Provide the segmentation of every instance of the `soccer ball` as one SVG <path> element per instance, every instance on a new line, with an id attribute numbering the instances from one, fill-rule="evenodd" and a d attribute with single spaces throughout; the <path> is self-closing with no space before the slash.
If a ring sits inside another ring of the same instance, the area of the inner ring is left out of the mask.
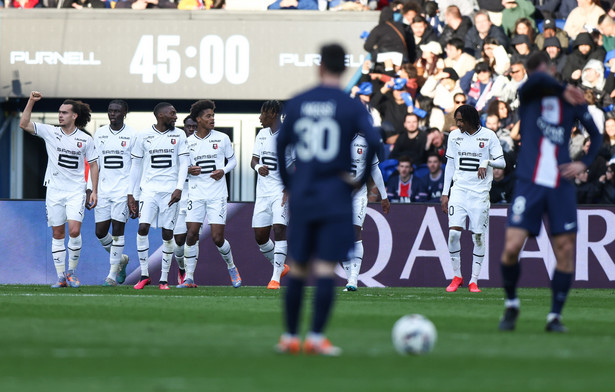
<path id="1" fill-rule="evenodd" d="M 430 320 L 419 314 L 412 314 L 401 317 L 394 325 L 392 331 L 392 338 L 393 344 L 397 352 L 403 355 L 409 354 L 418 355 L 424 354 L 430 352 L 433 348 L 437 339 L 437 334 L 435 326 Z"/>

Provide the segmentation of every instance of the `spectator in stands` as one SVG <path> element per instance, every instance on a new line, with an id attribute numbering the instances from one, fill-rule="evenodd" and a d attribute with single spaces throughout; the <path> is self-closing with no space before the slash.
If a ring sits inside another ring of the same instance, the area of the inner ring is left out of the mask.
<path id="1" fill-rule="evenodd" d="M 278 10 L 282 9 L 287 10 L 291 9 L 308 10 L 319 10 L 318 4 L 318 0 L 276 0 L 268 6 L 268 10 Z"/>
<path id="2" fill-rule="evenodd" d="M 478 59 L 481 57 L 481 51 L 484 40 L 488 37 L 496 38 L 501 45 L 508 47 L 509 40 L 503 30 L 499 27 L 492 24 L 488 12 L 484 10 L 479 10 L 474 17 L 474 26 L 469 30 L 465 40 L 465 48 Z"/>
<path id="3" fill-rule="evenodd" d="M 497 26 L 501 26 L 502 22 L 502 12 L 504 8 L 501 0 L 478 0 L 478 5 L 480 10 L 487 11 L 491 21 Z"/>
<path id="4" fill-rule="evenodd" d="M 553 19 L 545 19 L 543 25 L 543 32 L 538 35 L 535 40 L 535 44 L 540 50 L 544 50 L 544 43 L 546 39 L 553 37 L 557 39 L 560 44 L 560 48 L 563 52 L 567 52 L 569 44 L 569 40 L 567 34 L 561 29 L 557 27 Z"/>
<path id="5" fill-rule="evenodd" d="M 508 129 L 500 127 L 500 120 L 498 115 L 494 113 L 487 113 L 485 124 L 485 127 L 490 129 L 495 132 L 502 147 L 504 153 L 510 153 L 514 151 L 514 142 L 510 136 L 510 132 Z"/>
<path id="6" fill-rule="evenodd" d="M 437 41 L 430 41 L 429 43 L 419 46 L 421 54 L 415 65 L 419 75 L 424 79 L 434 76 L 442 71 L 444 67 L 444 62 L 441 57 L 442 53 L 442 48 Z"/>
<path id="7" fill-rule="evenodd" d="M 62 8 L 72 8 L 76 9 L 91 8 L 105 8 L 105 2 L 101 0 L 65 0 L 62 4 Z"/>
<path id="8" fill-rule="evenodd" d="M 525 60 L 530 54 L 535 49 L 531 43 L 529 37 L 526 35 L 516 35 L 511 41 L 511 52 L 517 60 L 525 61 Z"/>
<path id="9" fill-rule="evenodd" d="M 527 35 L 529 38 L 531 43 L 534 44 L 535 42 L 535 35 L 536 33 L 535 26 L 533 23 L 533 21 L 528 18 L 519 18 L 515 23 L 514 30 L 512 36 L 521 35 Z"/>
<path id="10" fill-rule="evenodd" d="M 601 15 L 598 28 L 602 36 L 602 44 L 606 52 L 608 52 L 615 49 L 615 22 L 610 16 L 606 15 Z"/>
<path id="11" fill-rule="evenodd" d="M 524 61 L 519 58 L 516 58 L 511 66 L 509 72 L 511 79 L 499 89 L 494 91 L 494 96 L 498 98 L 498 100 L 506 102 L 512 110 L 516 110 L 519 106 L 518 91 L 519 87 L 527 80 L 527 73 L 524 65 Z"/>
<path id="12" fill-rule="evenodd" d="M 535 0 L 535 5 L 537 9 L 541 12 L 545 19 L 549 18 L 558 19 L 566 19 L 572 10 L 577 7 L 577 0 L 553 0 L 537 1 Z"/>
<path id="13" fill-rule="evenodd" d="M 463 51 L 464 47 L 464 43 L 462 39 L 458 38 L 452 38 L 446 45 L 445 49 L 447 57 L 444 60 L 445 67 L 452 68 L 454 69 L 459 77 L 463 77 L 468 72 L 473 70 L 476 64 L 476 60 L 474 57 Z"/>
<path id="14" fill-rule="evenodd" d="M 371 79 L 386 83 L 397 78 L 405 79 L 407 80 L 405 88 L 405 91 L 409 92 L 413 96 L 411 97 L 416 97 L 418 90 L 418 72 L 416 68 L 413 64 L 407 63 L 403 63 L 399 68 L 396 75 L 392 76 L 388 74 L 374 73 L 370 74 Z"/>
<path id="15" fill-rule="evenodd" d="M 590 88 L 584 90 L 584 94 L 588 107 L 588 111 L 591 115 L 596 126 L 601 134 L 605 133 L 604 132 L 605 115 L 604 111 L 596 106 L 596 95 L 594 91 Z M 590 62 L 596 61 L 598 60 L 590 60 Z"/>
<path id="16" fill-rule="evenodd" d="M 428 175 L 418 179 L 419 186 L 418 187 L 418 193 L 416 201 L 420 202 L 435 203 L 440 203 L 440 198 L 442 195 L 442 191 L 444 183 L 444 177 L 442 167 L 442 160 L 441 156 L 435 153 L 430 153 L 427 158 L 427 166 L 429 171 Z M 435 132 L 440 132 L 436 130 Z"/>
<path id="17" fill-rule="evenodd" d="M 403 23 L 409 30 L 413 19 L 417 16 L 421 14 L 421 6 L 416 2 L 411 0 L 406 2 L 402 5 L 402 9 L 401 11 L 403 19 Z"/>
<path id="18" fill-rule="evenodd" d="M 434 105 L 433 100 L 429 97 L 419 95 L 415 101 L 415 105 L 417 109 L 420 109 L 425 112 L 424 117 L 418 110 L 416 111 L 419 116 L 419 129 L 424 132 L 430 128 L 436 128 L 441 129 L 444 125 L 444 114 L 443 110 L 438 107 Z"/>
<path id="19" fill-rule="evenodd" d="M 467 98 L 465 94 L 462 92 L 454 95 L 453 99 L 454 101 L 454 106 L 452 112 L 445 112 L 445 122 L 442 130 L 445 135 L 448 135 L 449 132 L 455 129 L 457 129 L 456 122 L 454 118 L 454 111 L 460 106 L 466 104 Z"/>
<path id="20" fill-rule="evenodd" d="M 359 99 L 369 113 L 372 117 L 374 127 L 380 127 L 382 122 L 380 114 L 377 109 L 374 108 L 371 103 L 371 97 L 373 93 L 373 86 L 371 82 L 364 82 L 359 85 L 352 87 L 350 97 Z"/>
<path id="21" fill-rule="evenodd" d="M 562 49 L 560 45 L 560 40 L 554 36 L 544 39 L 544 49 L 549 56 L 550 61 L 550 65 L 554 66 L 556 70 L 556 77 L 560 79 L 562 78 L 562 73 L 564 69 L 567 59 L 567 55 L 563 53 Z"/>
<path id="22" fill-rule="evenodd" d="M 600 189 L 600 194 L 598 202 L 600 204 L 615 204 L 615 164 L 610 164 L 607 168 L 605 174 L 600 176 L 598 185 Z"/>
<path id="23" fill-rule="evenodd" d="M 612 103 L 610 92 L 605 91 L 604 67 L 602 62 L 595 59 L 591 59 L 586 64 L 582 72 L 581 82 L 581 87 L 591 90 L 595 98 L 596 99 L 591 99 L 602 108 Z"/>
<path id="24" fill-rule="evenodd" d="M 601 15 L 605 14 L 604 10 L 600 7 L 600 0 L 577 0 L 578 7 L 572 10 L 566 19 L 566 22 L 564 26 L 564 30 L 571 39 L 575 40 L 578 34 L 586 31 L 584 26 L 587 25 L 596 28 L 598 27 L 598 19 Z"/>
<path id="25" fill-rule="evenodd" d="M 422 51 L 421 46 L 427 44 L 432 41 L 437 41 L 437 34 L 433 29 L 427 22 L 423 16 L 419 15 L 414 17 L 411 24 L 411 28 L 414 36 L 414 40 L 416 47 L 416 56 L 420 59 L 422 55 Z"/>
<path id="26" fill-rule="evenodd" d="M 454 96 L 458 93 L 463 93 L 459 85 L 459 77 L 456 71 L 452 68 L 444 68 L 441 72 L 427 79 L 420 91 L 421 95 L 432 98 L 435 105 L 441 108 L 446 112 L 450 112 L 454 111 Z"/>
<path id="27" fill-rule="evenodd" d="M 615 156 L 615 117 L 608 116 L 605 121 L 604 126 L 603 142 L 600 150 L 599 155 L 604 157 L 606 161 L 611 161 Z"/>
<path id="28" fill-rule="evenodd" d="M 475 68 L 474 75 L 469 73 L 461 80 L 460 85 L 465 94 L 468 96 L 468 100 L 467 104 L 475 107 L 480 112 L 484 111 L 494 97 L 493 92 L 501 89 L 503 84 L 507 83 L 507 79 L 502 76 L 498 76 L 494 77 L 492 70 L 486 62 L 478 62 Z M 471 79 L 476 75 L 476 80 Z"/>
<path id="29" fill-rule="evenodd" d="M 414 38 L 406 31 L 401 23 L 394 21 L 393 11 L 390 7 L 386 7 L 381 11 L 378 25 L 371 30 L 364 44 L 364 49 L 371 54 L 372 59 L 376 64 L 375 71 L 380 73 L 383 69 L 382 65 L 383 59 L 379 60 L 377 55 L 388 53 L 399 53 L 402 59 L 399 65 L 403 62 L 414 62 L 415 56 L 415 51 Z"/>
<path id="30" fill-rule="evenodd" d="M 416 200 L 416 195 L 418 195 L 418 190 L 419 182 L 414 179 L 413 173 L 414 171 L 411 159 L 406 156 L 399 156 L 398 161 L 397 172 L 391 175 L 388 180 L 386 186 L 388 199 L 393 203 L 409 203 Z"/>
<path id="31" fill-rule="evenodd" d="M 476 0 L 438 0 L 438 5 L 441 10 L 446 10 L 450 6 L 454 5 L 458 7 L 461 15 L 471 17 L 478 8 L 477 5 Z"/>
<path id="32" fill-rule="evenodd" d="M 382 120 L 382 127 L 384 132 L 382 137 L 386 144 L 394 144 L 400 133 L 404 133 L 404 125 L 406 116 L 408 112 L 408 107 L 403 99 L 402 92 L 404 92 L 404 86 L 399 78 L 385 83 L 381 88 L 374 91 L 371 101 L 373 106 L 380 112 Z"/>
<path id="33" fill-rule="evenodd" d="M 125 1 L 118 1 L 115 7 L 116 9 L 125 8 L 129 8 L 137 10 L 149 9 L 156 8 L 177 8 L 177 5 L 173 2 L 169 0 L 127 0 Z"/>
<path id="34" fill-rule="evenodd" d="M 427 138 L 425 132 L 419 131 L 419 117 L 414 113 L 408 113 L 405 118 L 404 125 L 405 132 L 402 132 L 397 139 L 389 156 L 390 159 L 398 159 L 403 156 L 407 156 L 417 165 L 425 164 L 426 156 L 426 144 Z"/>
<path id="35" fill-rule="evenodd" d="M 424 3 L 423 11 L 423 15 L 428 23 L 436 33 L 438 37 L 441 35 L 443 28 L 443 23 L 440 19 L 438 4 L 434 1 L 428 1 Z"/>
<path id="36" fill-rule="evenodd" d="M 564 80 L 572 83 L 580 81 L 582 74 L 582 70 L 589 59 L 593 58 L 592 55 L 594 47 L 594 41 L 589 33 L 584 32 L 579 34 L 574 42 L 573 50 L 571 54 L 567 56 L 566 63 L 562 72 L 562 76 Z"/>
<path id="37" fill-rule="evenodd" d="M 454 38 L 461 40 L 463 42 L 467 33 L 472 26 L 472 20 L 467 16 L 462 16 L 457 5 L 452 5 L 445 9 L 444 15 L 445 25 L 439 39 L 441 46 L 444 47 Z"/>
<path id="38" fill-rule="evenodd" d="M 599 186 L 597 181 L 592 181 L 589 179 L 590 173 L 590 169 L 586 169 L 588 170 L 583 171 L 576 175 L 574 181 L 576 188 L 576 195 L 578 204 L 592 204 L 596 203 L 599 199 L 601 195 L 601 187 Z"/>
<path id="39" fill-rule="evenodd" d="M 42 4 L 40 0 L 9 0 L 12 8 L 27 8 L 25 9 L 42 7 Z"/>
<path id="40" fill-rule="evenodd" d="M 490 191 L 490 200 L 491 204 L 506 203 L 511 203 L 514 189 L 514 176 L 511 171 L 509 174 L 506 169 L 493 168 L 493 178 Z"/>
<path id="41" fill-rule="evenodd" d="M 615 100 L 615 49 L 608 52 L 606 56 L 604 64 L 606 71 L 605 73 L 606 77 L 605 87 L 605 91 L 610 92 L 610 97 Z"/>
<path id="42" fill-rule="evenodd" d="M 431 128 L 427 130 L 427 140 L 426 144 L 427 156 L 434 154 L 438 156 L 442 160 L 446 160 L 445 156 L 447 143 L 447 138 L 441 130 L 437 128 Z"/>
<path id="43" fill-rule="evenodd" d="M 532 28 L 536 28 L 534 20 L 531 17 L 535 10 L 535 8 L 531 1 L 527 0 L 502 0 L 502 4 L 504 5 L 504 9 L 502 12 L 502 27 L 505 33 L 512 37 L 515 30 L 515 24 L 518 19 L 523 18 L 528 18 L 532 24 Z"/>
<path id="44" fill-rule="evenodd" d="M 489 37 L 484 40 L 482 51 L 482 60 L 488 64 L 497 75 L 502 75 L 509 71 L 510 65 L 510 58 L 505 48 L 499 44 L 496 38 Z"/>

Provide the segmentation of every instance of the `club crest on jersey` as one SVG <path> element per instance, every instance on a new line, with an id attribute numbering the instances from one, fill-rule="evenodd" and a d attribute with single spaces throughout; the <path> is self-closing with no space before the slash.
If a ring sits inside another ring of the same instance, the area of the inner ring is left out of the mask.
<path id="1" fill-rule="evenodd" d="M 122 147 L 126 147 L 127 143 L 126 141 L 122 141 L 121 144 Z"/>
<path id="2" fill-rule="evenodd" d="M 484 142 L 479 142 L 479 147 L 482 148 L 486 145 L 485 144 Z"/>
<path id="3" fill-rule="evenodd" d="M 362 154 L 363 152 L 363 148 L 358 148 L 357 151 L 358 154 Z"/>
<path id="4" fill-rule="evenodd" d="M 171 140 L 171 144 L 175 145 L 176 143 L 176 139 L 172 138 Z"/>
<path id="5" fill-rule="evenodd" d="M 218 149 L 218 145 L 219 144 L 215 143 L 212 145 L 213 149 Z"/>
<path id="6" fill-rule="evenodd" d="M 77 142 L 77 147 L 80 148 L 82 147 L 82 142 Z"/>

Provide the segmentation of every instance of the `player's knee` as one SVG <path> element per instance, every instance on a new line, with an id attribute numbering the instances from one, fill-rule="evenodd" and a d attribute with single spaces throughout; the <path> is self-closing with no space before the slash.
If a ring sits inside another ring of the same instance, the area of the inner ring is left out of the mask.
<path id="1" fill-rule="evenodd" d="M 282 225 L 273 225 L 274 239 L 277 241 L 286 239 L 286 226 Z"/>
<path id="2" fill-rule="evenodd" d="M 224 235 L 222 234 L 215 234 L 217 235 L 212 235 L 212 239 L 214 243 L 217 247 L 222 247 L 224 243 Z"/>
<path id="3" fill-rule="evenodd" d="M 457 247 L 459 244 L 461 235 L 461 231 L 451 229 L 450 231 L 449 229 L 449 234 L 448 241 L 449 247 L 452 246 Z"/>
<path id="4" fill-rule="evenodd" d="M 517 263 L 521 248 L 514 243 L 506 243 L 502 255 L 502 264 L 507 265 L 513 265 Z"/>
<path id="5" fill-rule="evenodd" d="M 142 236 L 147 236 L 149 232 L 149 225 L 145 224 L 140 224 L 138 230 L 138 234 Z"/>
<path id="6" fill-rule="evenodd" d="M 73 238 L 75 238 L 79 236 L 80 234 L 80 227 L 70 227 L 69 230 L 69 236 Z"/>
<path id="7" fill-rule="evenodd" d="M 184 245 L 186 243 L 187 235 L 188 234 L 182 234 L 180 235 L 175 235 L 174 238 L 175 244 L 180 247 Z"/>
<path id="8" fill-rule="evenodd" d="M 485 246 L 484 239 L 484 235 L 481 233 L 474 233 L 472 236 L 473 242 L 475 246 L 481 248 Z"/>
<path id="9" fill-rule="evenodd" d="M 198 235 L 199 237 L 198 231 L 194 232 L 189 230 L 186 236 L 186 245 L 191 246 L 195 245 L 198 240 Z"/>
<path id="10" fill-rule="evenodd" d="M 268 242 L 269 238 L 269 237 L 267 234 L 257 230 L 256 232 L 255 230 L 255 241 L 256 241 L 258 245 L 262 245 Z"/>
<path id="11" fill-rule="evenodd" d="M 173 231 L 169 229 L 164 229 L 163 227 L 162 232 L 162 237 L 164 241 L 171 241 L 173 238 Z"/>
<path id="12" fill-rule="evenodd" d="M 96 228 L 95 233 L 97 238 L 100 239 L 104 238 L 107 234 L 107 230 L 106 232 L 104 229 L 97 227 Z"/>

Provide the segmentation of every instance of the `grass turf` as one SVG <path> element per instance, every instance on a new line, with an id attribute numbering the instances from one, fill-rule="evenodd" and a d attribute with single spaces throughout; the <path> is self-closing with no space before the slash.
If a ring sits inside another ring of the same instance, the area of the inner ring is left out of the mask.
<path id="1" fill-rule="evenodd" d="M 343 357 L 338 358 L 278 356 L 271 350 L 282 331 L 280 292 L 269 291 L 261 287 L 201 287 L 197 289 L 161 291 L 151 286 L 139 292 L 126 287 L 108 288 L 52 289 L 41 286 L 0 286 L 0 391 L 78 391 L 141 390 L 164 391 L 196 390 L 219 391 L 447 391 L 613 391 L 612 383 L 615 313 L 613 305 L 615 290 L 572 289 L 564 314 L 564 321 L 571 332 L 563 336 L 544 333 L 545 317 L 550 305 L 550 289 L 520 289 L 521 315 L 515 332 L 507 333 L 497 331 L 498 320 L 503 310 L 502 290 L 485 288 L 481 294 L 472 294 L 463 289 L 456 293 L 445 293 L 442 288 L 406 288 L 362 289 L 353 293 L 338 292 L 333 317 L 326 332 L 332 341 L 344 349 Z M 438 329 L 438 341 L 433 352 L 421 357 L 400 357 L 391 346 L 390 328 L 401 315 L 419 312 L 431 319 Z M 310 305 L 305 307 L 304 328 L 308 326 Z"/>

